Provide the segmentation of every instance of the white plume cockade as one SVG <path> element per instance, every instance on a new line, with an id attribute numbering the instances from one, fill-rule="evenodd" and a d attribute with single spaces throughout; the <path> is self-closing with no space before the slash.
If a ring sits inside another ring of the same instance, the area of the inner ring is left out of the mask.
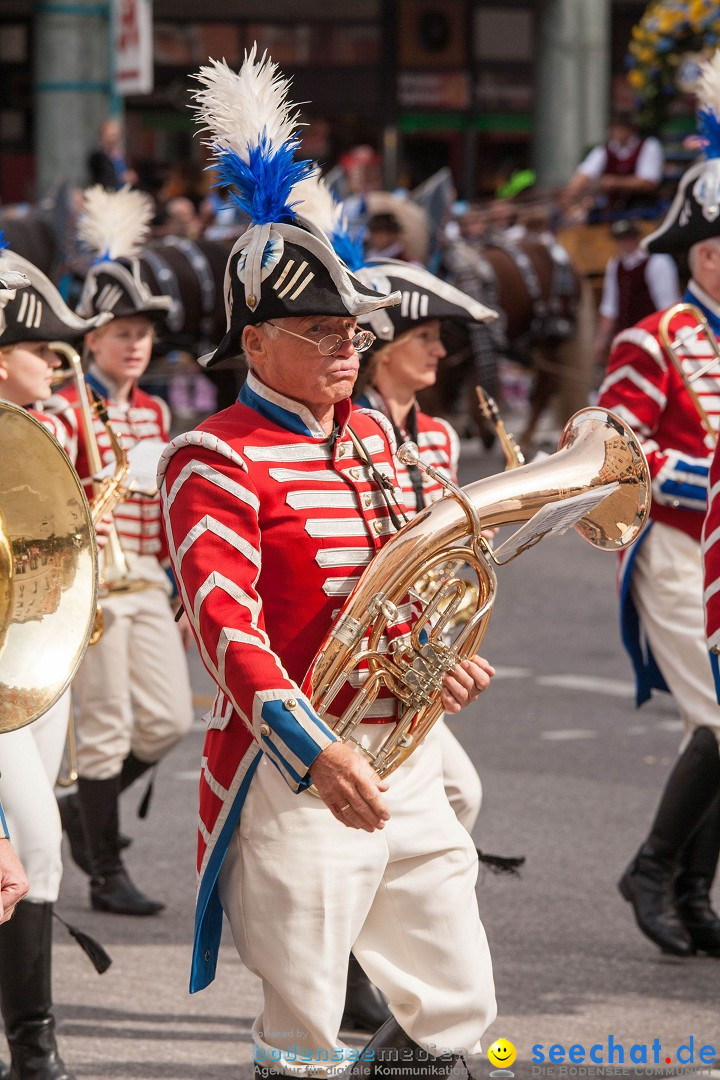
<path id="1" fill-rule="evenodd" d="M 152 199 L 146 194 L 126 186 L 115 192 L 107 191 L 99 184 L 86 189 L 84 196 L 83 211 L 78 226 L 78 235 L 80 240 L 101 259 L 137 258 L 150 231 L 150 224 L 155 213 Z"/>
<path id="2" fill-rule="evenodd" d="M 195 77 L 204 87 L 193 95 L 201 130 L 210 134 L 206 142 L 213 152 L 212 166 L 218 175 L 217 186 L 227 186 L 243 210 L 254 224 L 294 220 L 294 186 L 314 171 L 311 161 L 294 161 L 293 156 L 299 145 L 297 128 L 300 124 L 296 107 L 287 98 L 291 81 L 279 74 L 277 66 L 265 54 L 256 62 L 257 49 L 254 45 L 237 74 L 223 61 L 211 60 L 210 65 L 202 67 Z"/>
<path id="3" fill-rule="evenodd" d="M 362 236 L 351 237 L 342 204 L 338 202 L 321 175 L 317 171 L 296 185 L 292 193 L 296 201 L 295 208 L 298 215 L 323 231 L 329 239 L 336 253 L 350 270 L 356 271 L 365 264 Z"/>

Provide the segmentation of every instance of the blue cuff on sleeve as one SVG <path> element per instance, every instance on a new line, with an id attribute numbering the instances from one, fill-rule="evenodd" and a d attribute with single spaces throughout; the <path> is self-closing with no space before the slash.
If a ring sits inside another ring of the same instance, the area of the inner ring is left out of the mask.
<path id="1" fill-rule="evenodd" d="M 262 707 L 261 743 L 264 750 L 274 762 L 291 788 L 298 791 L 305 789 L 310 783 L 308 771 L 319 754 L 329 745 L 337 740 L 330 728 L 315 714 L 308 702 L 301 697 L 289 695 L 285 698 L 265 701 Z"/>

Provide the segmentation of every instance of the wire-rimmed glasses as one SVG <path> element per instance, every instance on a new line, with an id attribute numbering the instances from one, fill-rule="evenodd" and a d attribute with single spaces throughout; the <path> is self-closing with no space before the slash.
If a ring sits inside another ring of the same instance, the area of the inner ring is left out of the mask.
<path id="1" fill-rule="evenodd" d="M 294 332 L 276 323 L 270 322 L 271 325 L 285 333 L 315 345 L 321 354 L 327 356 L 334 355 L 343 345 L 349 341 L 357 353 L 362 353 L 368 350 L 377 338 L 370 330 L 359 330 L 350 338 L 335 334 L 324 335 L 319 341 Z"/>

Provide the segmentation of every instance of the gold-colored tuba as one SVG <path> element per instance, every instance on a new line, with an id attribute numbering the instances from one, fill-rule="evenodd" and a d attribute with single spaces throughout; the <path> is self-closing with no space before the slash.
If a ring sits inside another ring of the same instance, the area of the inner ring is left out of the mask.
<path id="1" fill-rule="evenodd" d="M 49 431 L 24 409 L 0 401 L 0 618 L 0 733 L 30 724 L 50 708 L 67 688 L 83 656 L 91 634 L 97 602 L 97 557 L 94 524 L 83 488 L 66 455 Z"/>
<path id="2" fill-rule="evenodd" d="M 337 736 L 363 752 L 381 778 L 390 774 L 413 752 L 442 713 L 441 684 L 446 671 L 476 652 L 488 626 L 497 588 L 494 564 L 502 565 L 546 535 L 573 526 L 588 543 L 602 550 L 616 551 L 634 542 L 646 520 L 650 504 L 650 483 L 647 462 L 635 435 L 618 417 L 600 408 L 585 408 L 566 423 L 556 454 L 475 482 L 460 490 L 432 470 L 448 493 L 408 522 L 378 553 L 359 579 L 311 666 L 303 687 L 317 710 Z M 409 641 L 402 639 L 395 650 L 381 650 L 381 640 L 423 575 L 441 565 L 459 560 L 473 571 L 473 580 L 455 576 L 445 579 L 414 625 Z M 376 751 L 370 755 L 353 736 L 383 686 L 398 699 L 399 718 Z M 473 612 L 448 645 L 443 638 L 468 588 L 478 588 Z M 342 716 L 333 716 L 333 700 L 361 664 L 360 687 Z M 484 529 L 520 524 L 519 530 L 494 553 L 481 535 Z M 405 443 L 397 456 L 414 452 Z"/>
<path id="3" fill-rule="evenodd" d="M 684 385 L 713 447 L 717 445 L 718 435 L 693 385 L 720 362 L 720 346 L 703 312 L 695 305 L 682 302 L 674 305 L 664 312 L 659 323 L 658 332 L 665 349 Z M 705 342 L 711 359 L 703 361 L 703 357 L 695 358 L 690 350 L 701 340 Z M 683 325 L 675 329 L 672 324 L 678 317 L 689 315 L 695 320 L 695 326 Z M 694 371 L 688 374 L 683 363 L 683 357 L 694 365 L 701 365 Z"/>

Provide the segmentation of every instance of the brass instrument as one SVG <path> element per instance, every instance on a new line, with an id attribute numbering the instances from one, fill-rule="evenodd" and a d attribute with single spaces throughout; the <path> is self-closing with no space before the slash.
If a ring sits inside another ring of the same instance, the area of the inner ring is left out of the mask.
<path id="1" fill-rule="evenodd" d="M 514 437 L 506 428 L 494 399 L 478 385 L 475 388 L 480 408 L 484 416 L 493 426 L 506 459 L 506 471 L 519 467 L 526 462 L 521 449 Z M 422 601 L 429 601 L 437 590 L 443 587 L 446 582 L 456 575 L 462 564 L 462 560 L 455 560 L 426 573 L 414 587 L 414 591 Z M 475 608 L 477 600 L 477 591 L 474 585 L 468 582 L 468 586 L 461 601 L 452 617 L 446 621 L 446 631 L 452 633 L 457 626 L 465 623 Z"/>
<path id="2" fill-rule="evenodd" d="M 49 431 L 24 409 L 0 401 L 0 642 L 0 733 L 20 728 L 40 717 L 60 698 L 77 670 L 89 641 L 97 600 L 97 553 L 91 512 L 81 484 L 66 455 Z"/>
<path id="3" fill-rule="evenodd" d="M 658 332 L 667 353 L 675 367 L 692 401 L 702 425 L 710 439 L 713 447 L 717 445 L 718 435 L 692 384 L 701 378 L 720 361 L 720 346 L 703 312 L 695 305 L 681 302 L 674 305 L 663 313 L 659 324 Z M 712 358 L 690 375 L 684 370 L 682 359 L 683 349 L 702 338 L 707 342 Z M 696 326 L 682 326 L 674 335 L 671 327 L 672 321 L 679 315 L 691 315 L 696 321 Z"/>
<path id="4" fill-rule="evenodd" d="M 441 685 L 445 672 L 476 652 L 488 626 L 497 587 L 493 564 L 504 564 L 481 536 L 484 529 L 519 523 L 516 555 L 549 533 L 573 526 L 587 542 L 603 550 L 616 551 L 634 542 L 647 518 L 650 504 L 650 483 L 647 463 L 634 433 L 617 417 L 603 409 L 591 408 L 580 411 L 567 422 L 557 452 L 549 457 L 473 483 L 461 490 L 437 473 L 448 494 L 413 518 L 381 549 L 363 573 L 311 665 L 303 687 L 318 712 L 338 736 L 364 753 L 380 777 L 390 775 L 420 744 L 442 712 Z M 476 583 L 454 576 L 437 591 L 414 626 L 409 642 L 387 652 L 380 651 L 380 641 L 421 574 L 450 561 L 459 560 L 473 570 Z M 353 735 L 383 686 L 398 698 L 400 717 L 374 754 L 362 749 Z M 449 645 L 442 641 L 448 619 L 452 618 L 469 585 L 479 590 L 474 612 Z M 368 675 L 342 716 L 332 716 L 333 701 L 353 671 L 364 662 Z M 412 457 L 412 449 L 405 443 L 398 453 Z"/>
<path id="5" fill-rule="evenodd" d="M 475 389 L 481 411 L 483 415 L 493 426 L 506 458 L 506 471 L 521 466 L 525 464 L 525 457 L 519 445 L 512 434 L 506 428 L 494 399 L 480 386 L 476 385 Z"/>

